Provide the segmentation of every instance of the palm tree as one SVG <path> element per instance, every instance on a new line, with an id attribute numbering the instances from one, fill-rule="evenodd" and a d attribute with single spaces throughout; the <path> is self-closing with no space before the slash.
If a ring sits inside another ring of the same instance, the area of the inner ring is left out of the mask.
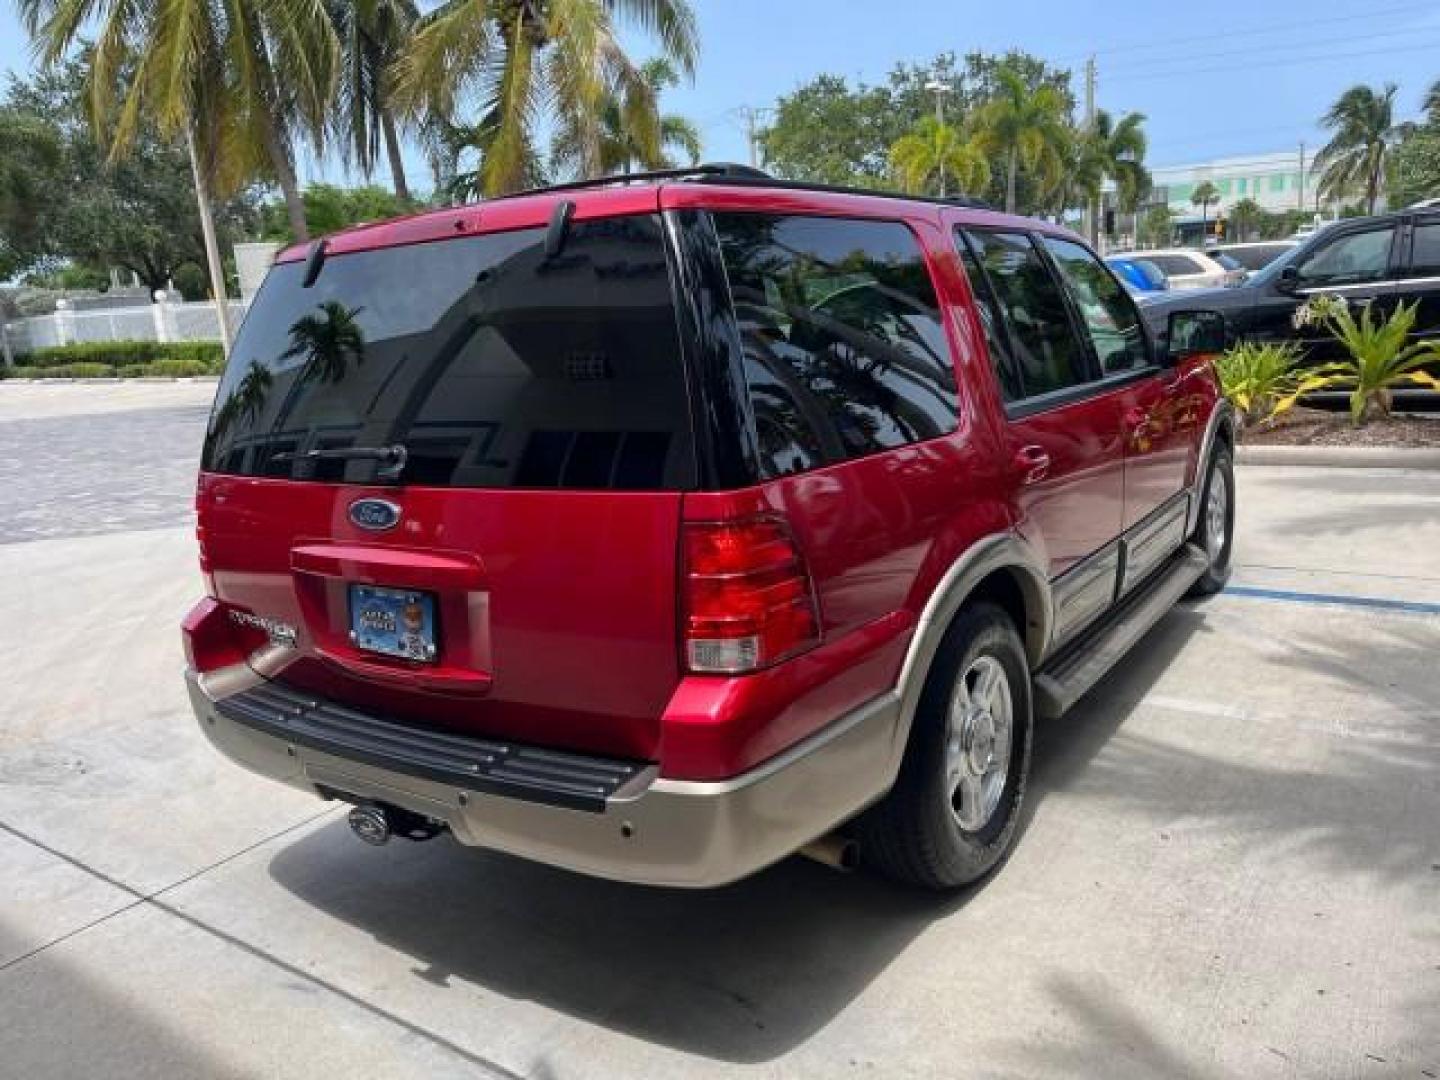
<path id="1" fill-rule="evenodd" d="M 1197 185 L 1192 194 L 1191 199 L 1192 204 L 1200 207 L 1202 215 L 1201 243 L 1202 247 L 1208 237 L 1208 207 L 1210 203 L 1219 201 L 1219 192 L 1213 183 L 1207 180 Z"/>
<path id="2" fill-rule="evenodd" d="M 365 335 L 356 318 L 364 308 L 349 308 L 335 300 L 326 300 L 317 305 L 316 312 L 301 316 L 289 328 L 290 344 L 280 359 L 300 358 L 301 362 L 277 415 L 274 430 L 281 431 L 311 382 L 338 383 L 344 378 L 351 361 L 358 367 L 365 360 Z"/>
<path id="3" fill-rule="evenodd" d="M 649 169 L 674 168 L 675 162 L 666 150 L 682 152 L 692 165 L 698 162 L 701 152 L 701 139 L 698 129 L 687 117 L 659 113 L 658 98 L 663 89 L 676 85 L 680 77 L 673 64 L 661 56 L 647 61 L 639 68 L 644 90 L 634 101 L 623 95 L 639 88 L 618 86 L 608 90 L 600 105 L 600 129 L 599 170 L 601 174 L 630 171 L 637 166 Z M 579 174 L 583 168 L 584 126 L 577 118 L 566 116 L 552 146 L 552 164 L 560 170 Z"/>
<path id="4" fill-rule="evenodd" d="M 697 46 L 696 20 L 686 0 L 444 0 L 420 21 L 398 68 L 397 99 L 413 114 L 432 112 L 453 117 L 461 99 L 478 94 L 480 109 L 475 142 L 481 155 L 479 187 L 489 195 L 517 189 L 538 168 L 534 134 L 547 117 L 558 126 L 572 125 L 577 144 L 578 171 L 589 176 L 602 173 L 602 105 L 609 94 L 637 109 L 653 96 L 616 37 L 613 17 L 628 20 L 658 39 L 664 56 L 687 76 L 693 76 Z"/>
<path id="5" fill-rule="evenodd" d="M 1246 240 L 1259 225 L 1263 214 L 1263 208 L 1253 198 L 1245 198 L 1235 203 L 1230 209 L 1229 218 L 1236 240 Z"/>
<path id="6" fill-rule="evenodd" d="M 1389 151 L 1405 132 L 1405 126 L 1394 124 L 1393 107 L 1397 86 L 1387 83 L 1378 93 L 1370 86 L 1356 85 L 1344 92 L 1322 119 L 1321 124 L 1335 133 L 1315 157 L 1314 167 L 1320 174 L 1318 191 L 1326 199 L 1339 199 L 1358 190 L 1363 191 L 1368 213 L 1374 214 Z"/>
<path id="7" fill-rule="evenodd" d="M 996 95 L 978 109 L 976 120 L 982 146 L 1004 158 L 1006 174 L 1005 209 L 1010 212 L 1015 211 L 1016 179 L 1020 167 L 1056 175 L 1059 171 L 1059 152 L 1065 142 L 1065 101 L 1056 89 L 1048 84 L 1032 88 L 1017 71 L 1002 66 L 996 72 Z"/>
<path id="8" fill-rule="evenodd" d="M 402 156 L 396 113 L 392 100 L 394 67 L 420 14 L 414 0 L 325 0 L 341 47 L 341 69 L 333 120 L 337 145 L 346 164 L 356 163 L 365 177 L 371 177 L 383 145 L 397 198 L 407 202 L 411 199 Z"/>
<path id="9" fill-rule="evenodd" d="M 45 64 L 56 62 L 80 41 L 82 34 L 96 33 L 91 69 L 92 121 L 108 136 L 112 159 L 129 150 L 147 116 L 164 136 L 194 135 L 203 164 L 218 191 L 237 188 L 266 172 L 275 178 L 284 194 L 291 227 L 298 239 L 308 237 L 294 166 L 292 137 L 302 130 L 321 145 L 338 56 L 334 29 L 324 9 L 310 0 L 193 0 L 181 3 L 158 0 L 17 0 L 21 17 Z"/>
<path id="10" fill-rule="evenodd" d="M 905 191 L 915 193 L 931 190 L 932 180 L 943 198 L 948 192 L 950 179 L 962 190 L 982 192 L 990 182 L 990 167 L 985 155 L 974 139 L 965 139 L 957 128 L 943 123 L 936 117 L 926 116 L 915 125 L 910 132 L 895 142 L 890 151 L 890 162 Z"/>
<path id="11" fill-rule="evenodd" d="M 1136 112 L 1126 113 L 1117 123 L 1106 110 L 1097 110 L 1093 125 L 1083 136 L 1093 171 L 1102 181 L 1109 178 L 1115 185 L 1117 207 L 1123 212 L 1132 214 L 1140 201 L 1149 193 L 1151 178 L 1143 163 L 1148 143 L 1143 128 L 1145 116 Z M 1098 242 L 1100 201 L 1099 184 L 1089 194 L 1090 239 L 1093 244 Z"/>
<path id="12" fill-rule="evenodd" d="M 1426 114 L 1428 124 L 1434 127 L 1440 127 L 1440 80 L 1436 80 L 1428 90 L 1423 103 Z"/>

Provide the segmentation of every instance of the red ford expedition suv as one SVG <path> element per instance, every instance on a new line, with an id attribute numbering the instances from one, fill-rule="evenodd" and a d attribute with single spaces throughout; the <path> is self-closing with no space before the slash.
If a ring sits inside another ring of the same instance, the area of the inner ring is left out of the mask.
<path id="1" fill-rule="evenodd" d="M 1064 229 L 959 203 L 798 185 L 729 165 L 560 187 L 355 229 L 281 254 L 239 331 L 209 424 L 197 494 L 199 553 L 208 594 L 185 619 L 189 691 L 203 731 L 224 754 L 262 775 L 352 805 L 351 826 L 367 841 L 437 834 L 606 878 L 681 886 L 719 886 L 802 850 L 835 861 L 858 857 L 893 877 L 932 887 L 956 887 L 992 870 L 1014 838 L 1027 779 L 1033 717 L 1062 714 L 1184 593 L 1218 590 L 1228 569 L 1233 515 L 1232 422 L 1206 359 L 1224 328 L 1211 312 L 1175 312 L 1161 341 L 1096 254 Z"/>

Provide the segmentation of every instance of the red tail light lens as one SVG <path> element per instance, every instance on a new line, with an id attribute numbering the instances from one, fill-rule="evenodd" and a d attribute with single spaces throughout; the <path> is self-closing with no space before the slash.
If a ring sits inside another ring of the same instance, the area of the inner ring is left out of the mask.
<path id="1" fill-rule="evenodd" d="M 727 523 L 686 523 L 683 534 L 684 548 L 683 582 L 685 607 L 683 634 L 687 667 L 693 672 L 735 674 L 757 670 L 811 647 L 820 642 L 819 622 L 812 584 L 798 548 L 781 521 L 761 518 Z"/>

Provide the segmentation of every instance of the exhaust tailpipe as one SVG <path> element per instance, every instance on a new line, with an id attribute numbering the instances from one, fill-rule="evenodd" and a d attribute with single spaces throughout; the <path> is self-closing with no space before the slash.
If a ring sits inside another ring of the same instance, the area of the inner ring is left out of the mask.
<path id="1" fill-rule="evenodd" d="M 376 804 L 361 804 L 352 808 L 346 818 L 353 833 L 361 840 L 373 846 L 381 846 L 387 843 L 392 834 L 391 822 L 385 808 Z"/>
<path id="2" fill-rule="evenodd" d="M 837 833 L 830 833 L 815 840 L 799 849 L 798 854 L 836 870 L 847 872 L 858 869 L 860 851 L 858 842 L 854 839 Z"/>

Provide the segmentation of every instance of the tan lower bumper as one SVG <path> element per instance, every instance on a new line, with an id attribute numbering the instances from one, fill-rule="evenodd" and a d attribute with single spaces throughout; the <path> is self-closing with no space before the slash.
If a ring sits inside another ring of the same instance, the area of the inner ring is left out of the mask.
<path id="1" fill-rule="evenodd" d="M 884 793 L 894 780 L 898 697 L 887 693 L 749 773 L 727 780 L 710 782 L 657 779 L 637 792 L 610 800 L 605 813 L 589 813 L 459 788 L 378 768 L 296 745 L 225 718 L 213 703 L 260 680 L 243 666 L 202 676 L 187 670 L 186 683 L 202 731 L 223 754 L 254 772 L 318 794 L 321 788 L 394 805 L 445 822 L 459 841 L 606 878 L 668 886 L 710 887 L 737 880 L 781 859 L 844 822 Z"/>

